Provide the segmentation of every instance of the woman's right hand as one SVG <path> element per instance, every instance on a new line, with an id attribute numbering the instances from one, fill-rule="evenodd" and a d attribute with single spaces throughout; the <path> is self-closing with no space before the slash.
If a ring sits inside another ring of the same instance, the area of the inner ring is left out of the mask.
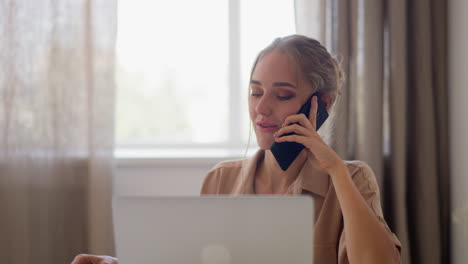
<path id="1" fill-rule="evenodd" d="M 101 256 L 84 254 L 80 254 L 75 257 L 71 264 L 118 264 L 118 259 L 113 257 L 107 256 Z"/>

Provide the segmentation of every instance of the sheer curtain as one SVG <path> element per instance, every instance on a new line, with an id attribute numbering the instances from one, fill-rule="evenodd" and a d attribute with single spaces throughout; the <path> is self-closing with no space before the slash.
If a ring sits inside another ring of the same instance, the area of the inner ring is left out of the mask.
<path id="1" fill-rule="evenodd" d="M 390 226 L 403 244 L 402 263 L 450 263 L 449 228 L 449 202 L 448 131 L 446 50 L 447 4 L 444 0 L 417 1 L 391 0 L 295 0 L 297 32 L 317 38 L 334 53 L 340 55 L 347 78 L 341 99 L 336 106 L 332 125 L 327 127 L 331 146 L 345 159 L 359 159 L 368 163 L 376 173 L 381 189 L 385 216 Z"/>
<path id="2" fill-rule="evenodd" d="M 49 1 L 5 0 L 0 2 L 0 213 L 0 262 L 12 264 L 29 263 L 69 263 L 77 253 L 86 252 L 113 255 L 112 221 L 111 212 L 114 100 L 114 80 L 113 76 L 114 48 L 116 29 L 116 5 L 115 1 L 95 0 L 55 0 Z"/>

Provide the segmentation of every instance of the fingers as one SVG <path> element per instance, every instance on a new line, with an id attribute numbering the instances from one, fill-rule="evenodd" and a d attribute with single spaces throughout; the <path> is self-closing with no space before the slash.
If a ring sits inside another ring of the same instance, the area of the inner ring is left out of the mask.
<path id="1" fill-rule="evenodd" d="M 274 135 L 276 137 L 280 137 L 284 135 L 285 134 L 293 132 L 299 135 L 310 136 L 312 134 L 310 129 L 306 129 L 306 128 L 298 124 L 294 124 L 287 126 L 283 127 L 277 131 Z"/>
<path id="2" fill-rule="evenodd" d="M 316 121 L 317 113 L 318 109 L 317 96 L 313 96 L 311 100 L 311 106 L 309 114 L 309 120 L 312 125 L 313 125 L 314 129 L 316 128 Z"/>
<path id="3" fill-rule="evenodd" d="M 318 106 L 317 100 L 317 96 L 313 96 L 311 99 L 311 106 L 308 119 L 305 114 L 298 114 L 292 115 L 287 117 L 283 123 L 281 128 L 274 134 L 276 142 L 295 142 L 300 143 L 306 146 L 311 142 L 316 135 L 316 118 Z M 285 135 L 289 133 L 296 133 L 292 135 Z"/>
<path id="4" fill-rule="evenodd" d="M 118 264 L 118 260 L 116 258 L 108 256 L 97 256 L 101 258 L 100 261 L 102 261 L 97 263 L 99 264 Z"/>
<path id="5" fill-rule="evenodd" d="M 92 264 L 93 262 L 92 263 L 89 257 L 91 255 L 83 254 L 79 254 L 81 255 L 77 255 L 74 259 L 71 264 Z"/>
<path id="6" fill-rule="evenodd" d="M 118 264 L 118 260 L 116 258 L 108 256 L 100 256 L 84 254 L 80 254 L 75 257 L 71 264 Z"/>
<path id="7" fill-rule="evenodd" d="M 307 137 L 302 135 L 292 134 L 294 135 L 289 135 L 275 138 L 275 141 L 278 142 L 296 142 L 301 144 L 308 148 L 309 145 L 310 137 Z"/>
<path id="8" fill-rule="evenodd" d="M 303 114 L 296 114 L 294 115 L 288 116 L 285 120 L 282 125 L 282 127 L 290 126 L 290 124 L 297 123 L 298 123 L 302 126 L 308 129 L 313 129 L 315 128 L 307 117 Z"/>

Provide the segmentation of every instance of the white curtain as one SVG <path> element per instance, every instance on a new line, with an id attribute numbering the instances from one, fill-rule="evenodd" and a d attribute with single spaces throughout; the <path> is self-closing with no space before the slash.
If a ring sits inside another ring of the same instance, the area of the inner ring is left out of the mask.
<path id="1" fill-rule="evenodd" d="M 69 263 L 77 253 L 113 254 L 112 220 L 111 213 L 113 139 L 114 123 L 114 50 L 116 30 L 116 2 L 109 0 L 1 0 L 0 5 L 0 262 L 10 264 Z"/>

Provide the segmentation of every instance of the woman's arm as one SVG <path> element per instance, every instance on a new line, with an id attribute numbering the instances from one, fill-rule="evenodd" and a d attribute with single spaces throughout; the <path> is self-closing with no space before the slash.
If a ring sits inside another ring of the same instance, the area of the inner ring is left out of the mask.
<path id="1" fill-rule="evenodd" d="M 400 255 L 384 226 L 380 223 L 376 216 L 360 193 L 353 181 L 345 164 L 341 161 L 336 164 L 336 166 L 330 169 L 330 175 L 342 210 L 344 221 L 344 230 L 346 234 L 346 245 L 348 258 L 351 263 L 400 263 Z"/>
<path id="2" fill-rule="evenodd" d="M 379 221 L 377 217 L 368 205 L 354 183 L 346 166 L 340 157 L 322 139 L 316 132 L 317 99 L 315 95 L 312 99 L 312 105 L 310 111 L 309 118 L 302 114 L 288 116 L 283 124 L 281 129 L 274 134 L 276 142 L 297 142 L 303 144 L 309 151 L 309 158 L 315 165 L 328 173 L 332 179 L 333 184 L 342 210 L 344 221 L 344 230 L 346 234 L 346 241 L 348 258 L 351 264 L 382 263 L 399 263 L 399 253 L 384 226 Z M 293 131 L 296 134 L 290 135 L 284 135 Z"/>

